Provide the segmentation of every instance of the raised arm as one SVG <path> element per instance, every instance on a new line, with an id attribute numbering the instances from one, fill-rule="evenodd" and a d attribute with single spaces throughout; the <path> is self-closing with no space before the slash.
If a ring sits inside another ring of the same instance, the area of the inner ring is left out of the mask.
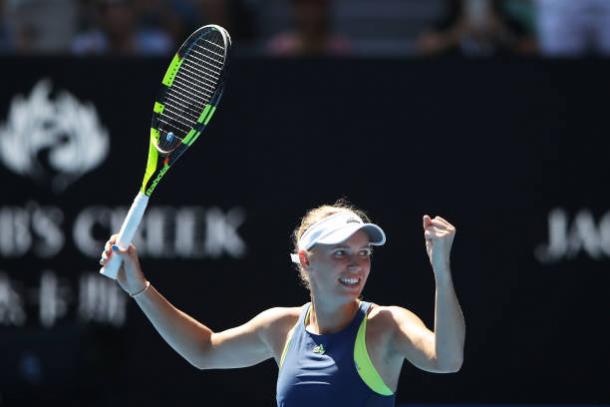
<path id="1" fill-rule="evenodd" d="M 456 372 L 461 368 L 463 360 L 463 351 L 465 336 L 465 324 L 462 312 L 452 282 L 449 259 L 450 252 L 456 229 L 448 222 L 440 217 L 431 218 L 426 215 L 423 220 L 423 224 L 427 250 L 434 273 L 436 284 L 434 332 L 430 331 L 416 315 L 409 311 L 399 307 L 389 307 L 395 329 L 393 344 L 395 349 L 419 368 L 432 372 L 445 373 Z"/>
<path id="2" fill-rule="evenodd" d="M 111 254 L 123 256 L 123 265 L 119 273 L 117 280 L 122 289 L 132 296 L 157 331 L 172 348 L 194 366 L 201 369 L 211 369 L 236 368 L 254 365 L 276 355 L 294 317 L 294 308 L 273 308 L 261 313 L 243 325 L 217 333 L 175 307 L 147 282 L 141 269 L 134 245 L 123 251 L 114 245 L 112 252 L 110 248 L 114 242 L 114 236 L 108 243 L 102 258 L 103 264 Z"/>

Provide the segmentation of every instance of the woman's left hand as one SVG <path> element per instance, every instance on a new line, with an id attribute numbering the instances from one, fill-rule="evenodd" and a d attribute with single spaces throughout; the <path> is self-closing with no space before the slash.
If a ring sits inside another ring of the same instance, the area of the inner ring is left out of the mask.
<path id="1" fill-rule="evenodd" d="M 426 214 L 423 218 L 424 235 L 426 244 L 426 250 L 433 268 L 434 272 L 449 271 L 450 263 L 450 254 L 453 241 L 455 236 L 456 230 L 454 226 L 440 216 L 432 218 Z"/>

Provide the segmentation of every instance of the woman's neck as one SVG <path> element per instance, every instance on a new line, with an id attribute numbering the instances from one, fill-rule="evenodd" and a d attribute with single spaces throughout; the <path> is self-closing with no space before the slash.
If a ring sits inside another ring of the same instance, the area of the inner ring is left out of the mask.
<path id="1" fill-rule="evenodd" d="M 317 334 L 329 334 L 339 332 L 349 325 L 355 316 L 360 306 L 360 301 L 357 299 L 349 303 L 331 306 L 327 304 L 323 304 L 322 301 L 318 301 L 312 296 L 311 302 L 312 304 L 309 315 L 309 320 L 306 324 L 311 332 Z"/>

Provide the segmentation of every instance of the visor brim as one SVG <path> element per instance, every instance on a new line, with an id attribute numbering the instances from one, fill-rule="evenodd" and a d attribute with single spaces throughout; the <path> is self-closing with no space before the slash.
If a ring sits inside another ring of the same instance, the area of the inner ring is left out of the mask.
<path id="1" fill-rule="evenodd" d="M 353 224 L 349 224 L 318 240 L 315 244 L 321 244 L 330 245 L 342 243 L 351 237 L 355 232 L 362 230 L 369 236 L 369 243 L 374 246 L 381 246 L 385 244 L 386 240 L 386 236 L 383 230 L 378 225 L 370 223 L 361 224 L 355 223 Z"/>

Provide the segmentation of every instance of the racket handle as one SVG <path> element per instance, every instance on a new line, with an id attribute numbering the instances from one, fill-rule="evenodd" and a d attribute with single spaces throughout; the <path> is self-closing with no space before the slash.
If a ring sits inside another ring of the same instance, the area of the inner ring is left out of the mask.
<path id="1" fill-rule="evenodd" d="M 143 193 L 139 192 L 132 204 L 119 232 L 116 244 L 122 249 L 128 248 L 133 239 L 145 212 L 149 199 L 150 198 Z M 100 269 L 101 274 L 109 278 L 116 280 L 122 261 L 120 256 L 113 254 L 105 266 Z"/>

